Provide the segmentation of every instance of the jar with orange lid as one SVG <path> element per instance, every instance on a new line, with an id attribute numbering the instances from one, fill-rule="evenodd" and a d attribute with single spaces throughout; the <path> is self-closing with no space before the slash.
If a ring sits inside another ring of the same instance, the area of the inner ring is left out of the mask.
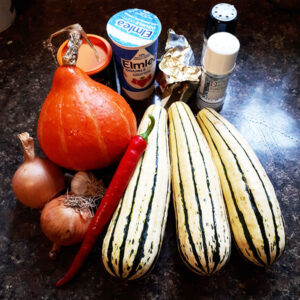
<path id="1" fill-rule="evenodd" d="M 95 48 L 97 52 L 99 59 L 96 56 L 94 51 L 83 38 L 82 43 L 79 49 L 77 62 L 76 66 L 80 68 L 90 76 L 94 80 L 108 86 L 118 92 L 117 87 L 116 76 L 114 64 L 112 56 L 112 49 L 110 43 L 105 39 L 97 35 L 91 34 L 86 34 Z M 62 59 L 67 49 L 68 39 L 59 47 L 57 54 L 57 58 L 59 65 L 62 65 Z"/>

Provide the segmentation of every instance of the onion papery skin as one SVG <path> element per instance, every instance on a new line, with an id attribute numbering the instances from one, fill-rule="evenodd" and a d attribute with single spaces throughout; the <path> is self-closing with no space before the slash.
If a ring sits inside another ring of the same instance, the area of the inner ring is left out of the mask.
<path id="1" fill-rule="evenodd" d="M 49 240 L 58 245 L 67 246 L 78 243 L 82 241 L 91 221 L 92 217 L 89 208 L 79 210 L 69 207 L 65 205 L 67 195 L 62 195 L 46 204 L 42 212 L 40 220 L 41 226 L 42 231 Z"/>
<path id="2" fill-rule="evenodd" d="M 119 160 L 122 156 L 131 139 L 136 133 L 136 119 L 134 114 L 129 105 L 123 97 L 113 90 L 108 87 L 93 80 L 79 68 L 70 66 L 61 66 L 55 72 L 51 89 L 42 107 L 38 121 L 37 136 L 41 147 L 48 158 L 57 164 L 65 168 L 80 171 L 96 169 L 106 167 Z"/>
<path id="3" fill-rule="evenodd" d="M 60 168 L 53 163 L 47 159 L 37 157 L 32 160 L 26 161 L 18 168 L 13 177 L 12 182 L 12 188 L 15 195 L 17 199 L 25 205 L 32 208 L 42 208 L 44 204 L 52 199 L 58 195 L 65 187 L 65 178 L 63 173 Z"/>

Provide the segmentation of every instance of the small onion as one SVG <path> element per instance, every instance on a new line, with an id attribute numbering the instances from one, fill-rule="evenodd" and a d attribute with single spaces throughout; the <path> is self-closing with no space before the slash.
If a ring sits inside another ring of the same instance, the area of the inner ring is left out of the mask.
<path id="1" fill-rule="evenodd" d="M 71 192 L 76 195 L 89 197 L 90 196 L 96 196 L 102 199 L 104 195 L 106 190 L 103 184 L 102 180 L 97 179 L 93 173 L 89 172 L 79 171 L 74 176 L 71 182 Z"/>
<path id="2" fill-rule="evenodd" d="M 47 159 L 35 157 L 34 142 L 27 132 L 18 135 L 23 147 L 25 160 L 23 164 L 18 168 L 13 177 L 12 182 L 12 188 L 17 199 L 25 205 L 34 208 L 42 208 L 44 204 L 59 194 L 65 187 L 65 180 L 64 175 L 60 168 Z"/>
<path id="3" fill-rule="evenodd" d="M 89 199 L 81 197 L 69 195 L 63 195 L 47 203 L 43 209 L 40 220 L 42 230 L 46 237 L 53 242 L 53 247 L 49 254 L 50 258 L 54 259 L 59 251 L 61 246 L 66 246 L 78 243 L 82 241 L 92 219 L 92 215 L 89 207 L 94 204 L 89 203 Z"/>

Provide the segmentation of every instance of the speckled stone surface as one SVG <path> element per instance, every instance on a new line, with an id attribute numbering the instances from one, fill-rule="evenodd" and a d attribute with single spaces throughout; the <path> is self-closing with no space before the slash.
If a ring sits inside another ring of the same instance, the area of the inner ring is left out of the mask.
<path id="1" fill-rule="evenodd" d="M 110 16 L 120 10 L 128 8 L 128 1 L 87 0 L 67 1 L 50 0 L 38 1 L 23 0 L 14 25 L 0 35 L 0 254 L 0 299 L 300 299 L 300 293 L 300 222 L 299 218 L 300 164 L 300 112 L 299 81 L 300 75 L 299 14 L 281 9 L 266 1 L 238 1 L 236 5 L 239 15 L 237 33 L 241 46 L 236 68 L 230 81 L 225 105 L 221 113 L 237 127 L 256 152 L 274 185 L 286 224 L 287 239 L 285 252 L 279 261 L 267 269 L 255 267 L 243 261 L 234 248 L 229 263 L 218 273 L 210 277 L 199 277 L 188 270 L 181 260 L 177 249 L 174 213 L 172 205 L 170 207 L 165 236 L 161 253 L 156 266 L 148 277 L 135 282 L 123 282 L 112 277 L 105 270 L 100 257 L 100 251 L 103 234 L 79 275 L 70 283 L 59 290 L 54 287 L 55 282 L 65 273 L 79 246 L 64 248 L 57 261 L 50 261 L 47 254 L 52 244 L 44 237 L 39 225 L 40 212 L 25 207 L 16 200 L 11 189 L 11 177 L 23 160 L 21 146 L 15 135 L 26 130 L 34 137 L 40 108 L 50 88 L 53 74 L 56 67 L 50 53 L 42 47 L 42 41 L 55 31 L 67 25 L 79 22 L 87 32 L 106 36 L 105 26 Z M 163 29 L 160 37 L 159 55 L 163 54 L 167 29 L 172 28 L 178 33 L 186 36 L 191 44 L 199 63 L 206 15 L 215 1 L 136 1 L 130 1 L 130 7 L 144 8 L 156 14 L 162 22 Z M 140 116 L 153 99 L 142 102 L 129 101 L 135 113 Z M 42 154 L 36 141 L 37 153 Z M 62 41 L 58 37 L 57 45 Z"/>

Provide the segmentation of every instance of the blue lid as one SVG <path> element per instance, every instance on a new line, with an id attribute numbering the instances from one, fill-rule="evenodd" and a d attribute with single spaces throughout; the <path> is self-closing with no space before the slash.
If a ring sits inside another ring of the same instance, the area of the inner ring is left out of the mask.
<path id="1" fill-rule="evenodd" d="M 134 48 L 143 46 L 147 46 L 153 43 L 158 37 L 161 31 L 161 24 L 158 18 L 153 14 L 145 10 L 139 9 L 129 9 L 119 12 L 111 17 L 108 22 L 106 27 L 108 35 L 112 41 L 122 47 L 127 48 Z"/>

